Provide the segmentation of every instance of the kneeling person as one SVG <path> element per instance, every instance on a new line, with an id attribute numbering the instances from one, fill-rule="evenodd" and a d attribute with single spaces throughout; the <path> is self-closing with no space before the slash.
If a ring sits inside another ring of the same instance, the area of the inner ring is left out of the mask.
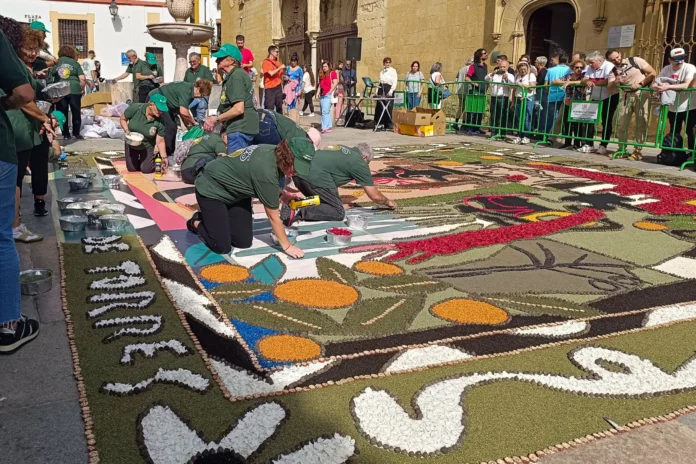
<path id="1" fill-rule="evenodd" d="M 267 145 L 251 146 L 215 160 L 208 163 L 195 182 L 196 196 L 200 210 L 187 223 L 187 228 L 199 236 L 211 251 L 220 254 L 228 254 L 232 248 L 250 248 L 253 238 L 253 221 L 252 198 L 258 198 L 264 206 L 273 231 L 285 253 L 292 258 L 300 258 L 304 256 L 304 252 L 289 242 L 278 211 L 280 204 L 278 183 L 283 176 L 291 176 L 295 174 L 307 175 L 315 152 L 312 143 L 305 138 L 294 138 L 277 146 Z"/>
<path id="2" fill-rule="evenodd" d="M 216 133 L 207 133 L 194 141 L 189 150 L 188 154 L 181 166 L 182 181 L 188 184 L 194 184 L 195 180 L 197 176 L 209 162 L 214 161 L 219 156 L 227 156 L 227 150 L 226 137 L 222 137 Z"/>
<path id="3" fill-rule="evenodd" d="M 308 137 L 314 145 L 315 149 L 318 149 L 321 141 L 321 136 L 319 130 L 312 128 L 305 132 L 294 120 L 274 111 L 263 109 L 257 109 L 259 120 L 259 132 L 253 139 L 253 144 L 265 144 L 276 145 L 280 143 L 284 140 L 289 140 L 296 137 Z"/>
<path id="4" fill-rule="evenodd" d="M 317 150 L 308 174 L 297 173 L 292 179 L 297 189 L 306 197 L 318 195 L 320 199 L 320 205 L 305 207 L 295 211 L 284 205 L 280 214 L 286 225 L 291 225 L 295 220 L 316 221 L 342 221 L 345 217 L 345 211 L 339 194 L 338 188 L 354 180 L 362 187 L 369 198 L 377 204 L 386 206 L 392 209 L 396 209 L 396 203 L 385 196 L 374 185 L 369 165 L 375 154 L 367 143 L 361 143 L 353 147 L 338 146 L 338 150 Z"/>
<path id="5" fill-rule="evenodd" d="M 126 143 L 125 148 L 126 165 L 129 172 L 153 173 L 155 168 L 155 162 L 154 149 L 157 148 L 163 161 L 163 167 L 167 167 L 167 155 L 165 143 L 165 125 L 161 118 L 162 114 L 168 112 L 167 99 L 161 95 L 153 95 L 148 103 L 132 103 L 120 118 L 120 124 L 127 136 L 132 132 L 141 133 L 144 137 L 141 145 L 133 147 Z"/>

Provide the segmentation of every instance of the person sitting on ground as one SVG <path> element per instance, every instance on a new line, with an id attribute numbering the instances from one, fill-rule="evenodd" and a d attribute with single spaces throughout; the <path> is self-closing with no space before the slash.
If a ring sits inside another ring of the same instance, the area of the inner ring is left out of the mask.
<path id="1" fill-rule="evenodd" d="M 211 91 L 211 87 L 210 83 L 204 80 L 199 80 L 193 84 L 185 82 L 173 82 L 151 91 L 149 94 L 150 99 L 155 95 L 159 94 L 165 97 L 168 107 L 168 111 L 163 113 L 162 118 L 165 124 L 166 135 L 165 136 L 166 151 L 167 156 L 173 155 L 175 148 L 177 131 L 181 121 L 188 127 L 196 125 L 196 121 L 189 111 L 189 107 L 195 98 L 209 96 Z"/>
<path id="2" fill-rule="evenodd" d="M 251 145 L 252 141 L 259 131 L 258 115 L 254 106 L 253 96 L 254 92 L 253 85 L 249 76 L 240 66 L 242 55 L 238 47 L 230 44 L 225 44 L 212 56 L 218 59 L 218 68 L 226 73 L 222 86 L 219 104 L 216 115 L 208 117 L 203 126 L 206 131 L 213 131 L 216 124 L 221 123 L 226 127 L 228 154 Z"/>
<path id="3" fill-rule="evenodd" d="M 209 162 L 213 161 L 219 156 L 227 156 L 227 146 L 225 134 L 223 129 L 222 136 L 217 133 L 206 133 L 201 137 L 194 140 L 185 159 L 181 165 L 182 182 L 193 185 L 197 176 Z"/>
<path id="4" fill-rule="evenodd" d="M 158 149 L 162 162 L 163 169 L 167 167 L 167 155 L 165 141 L 165 124 L 161 117 L 168 112 L 167 98 L 162 95 L 156 94 L 151 96 L 149 103 L 141 103 L 131 104 L 120 118 L 120 124 L 127 136 L 136 131 L 145 137 L 139 146 L 132 146 L 126 143 L 125 148 L 126 165 L 129 172 L 140 172 L 147 174 L 154 172 L 155 166 L 154 148 Z"/>
<path id="5" fill-rule="evenodd" d="M 279 190 L 278 185 L 283 176 L 308 175 L 315 152 L 312 143 L 305 137 L 282 141 L 278 146 L 266 145 L 254 145 L 219 158 L 207 164 L 195 181 L 196 198 L 200 209 L 187 222 L 188 230 L 198 235 L 210 250 L 219 254 L 229 254 L 232 248 L 250 248 L 253 238 L 253 221 L 252 198 L 258 198 L 263 205 L 273 231 L 284 253 L 293 258 L 303 258 L 304 252 L 289 242 L 278 211 L 280 206 Z M 287 195 L 283 194 L 282 199 L 288 201 Z"/>
<path id="6" fill-rule="evenodd" d="M 353 180 L 363 188 L 367 196 L 377 204 L 386 206 L 391 209 L 396 209 L 396 203 L 385 196 L 374 185 L 369 165 L 375 154 L 368 144 L 361 143 L 353 147 L 338 146 L 316 151 L 309 173 L 299 173 L 293 177 L 294 186 L 306 197 L 318 195 L 320 199 L 320 205 L 304 207 L 298 210 L 292 210 L 286 204 L 281 208 L 281 217 L 287 226 L 298 220 L 313 221 L 342 221 L 345 216 L 345 211 L 337 188 L 344 186 Z"/>
<path id="7" fill-rule="evenodd" d="M 317 150 L 321 142 L 321 134 L 317 129 L 311 128 L 306 132 L 293 120 L 279 113 L 273 111 L 262 109 L 258 109 L 259 125 L 259 133 L 253 139 L 252 144 L 256 145 L 263 144 L 277 145 L 283 140 L 288 140 L 297 137 L 308 137 Z"/>

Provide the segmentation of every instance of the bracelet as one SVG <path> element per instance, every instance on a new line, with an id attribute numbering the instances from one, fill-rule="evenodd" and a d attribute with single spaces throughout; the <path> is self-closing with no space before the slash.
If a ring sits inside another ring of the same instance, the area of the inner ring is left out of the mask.
<path id="1" fill-rule="evenodd" d="M 283 250 L 284 252 L 292 246 L 291 242 L 288 246 L 289 247 L 284 248 Z"/>

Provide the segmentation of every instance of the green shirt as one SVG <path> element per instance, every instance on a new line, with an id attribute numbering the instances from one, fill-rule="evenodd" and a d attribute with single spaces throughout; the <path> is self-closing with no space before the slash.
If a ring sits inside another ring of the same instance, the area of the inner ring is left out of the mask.
<path id="1" fill-rule="evenodd" d="M 158 118 L 148 119 L 146 115 L 147 104 L 143 103 L 133 103 L 128 107 L 124 113 L 124 117 L 128 120 L 128 127 L 131 132 L 136 132 L 144 135 L 144 139 L 142 145 L 147 148 L 154 148 L 156 143 L 156 135 L 164 137 L 165 133 L 165 126 L 162 120 Z"/>
<path id="2" fill-rule="evenodd" d="M 218 115 L 228 111 L 235 103 L 244 101 L 244 113 L 236 118 L 225 121 L 227 134 L 238 132 L 250 135 L 255 135 L 259 133 L 259 123 L 258 114 L 254 106 L 253 97 L 254 92 L 253 85 L 247 73 L 241 68 L 235 67 L 232 72 L 228 74 L 223 82 L 220 100 L 220 104 L 218 108 Z"/>
<path id="3" fill-rule="evenodd" d="M 211 71 L 208 67 L 200 64 L 196 71 L 193 71 L 190 67 L 186 70 L 184 78 L 184 82 L 190 83 L 194 84 L 197 80 L 201 79 L 211 81 L 209 82 L 214 82 L 213 75 Z"/>
<path id="4" fill-rule="evenodd" d="M 29 115 L 20 109 L 7 111 L 7 115 L 10 121 L 14 134 L 15 147 L 18 152 L 28 150 L 42 143 L 42 139 L 40 134 L 40 130 L 42 125 L 40 121 Z M 29 72 L 24 68 L 30 84 L 34 90 L 37 98 L 40 98 L 43 86 L 31 76 Z"/>
<path id="5" fill-rule="evenodd" d="M 296 137 L 307 137 L 307 133 L 294 121 L 291 119 L 282 115 L 282 114 L 275 112 L 274 114 L 276 122 L 277 129 L 282 140 L 289 140 Z"/>
<path id="6" fill-rule="evenodd" d="M 174 82 L 162 86 L 150 93 L 150 97 L 155 93 L 159 93 L 166 97 L 168 107 L 177 115 L 180 107 L 188 108 L 193 100 L 193 91 L 194 87 L 193 84 L 186 82 Z"/>
<path id="7" fill-rule="evenodd" d="M 196 191 L 207 198 L 219 200 L 229 205 L 233 204 L 248 198 L 257 198 L 268 208 L 279 209 L 279 180 L 284 176 L 278 168 L 273 145 L 253 145 L 224 157 L 220 157 L 206 165 L 202 173 L 198 175 L 195 183 Z"/>
<path id="8" fill-rule="evenodd" d="M 215 133 L 206 133 L 205 135 L 194 140 L 192 145 L 189 151 L 188 156 L 200 153 L 209 154 L 216 157 L 220 154 L 227 154 L 227 148 L 221 136 Z"/>
<path id="9" fill-rule="evenodd" d="M 317 187 L 326 188 L 337 188 L 347 184 L 353 180 L 359 185 L 363 187 L 374 185 L 369 165 L 365 162 L 361 154 L 358 150 L 340 145 L 321 150 L 317 150 L 311 164 L 310 173 L 306 176 L 298 176 Z"/>
<path id="10" fill-rule="evenodd" d="M 0 30 L 0 54 L 3 58 L 2 69 L 0 73 L 0 90 L 6 94 L 10 94 L 16 88 L 25 84 L 29 83 L 29 77 L 25 67 L 17 56 L 2 30 Z M 13 130 L 5 110 L 0 107 L 0 161 L 17 165 L 17 160 Z"/>
<path id="11" fill-rule="evenodd" d="M 70 93 L 77 95 L 82 94 L 82 88 L 80 84 L 79 76 L 83 76 L 84 72 L 82 67 L 76 60 L 64 56 L 59 58 L 58 62 L 52 70 L 51 73 L 53 77 L 52 80 L 53 83 L 67 81 L 70 85 Z"/>
<path id="12" fill-rule="evenodd" d="M 148 65 L 144 60 L 139 60 L 133 68 L 134 81 L 136 79 L 134 74 L 139 73 L 144 76 L 148 76 L 152 75 L 156 78 L 161 77 L 163 73 L 161 67 L 158 65 Z M 144 80 L 139 80 L 138 87 L 146 87 L 149 89 L 154 89 L 159 87 L 160 85 L 155 83 L 152 79 L 142 79 Z"/>
<path id="13" fill-rule="evenodd" d="M 197 162 L 202 159 L 205 159 L 207 163 L 208 163 L 217 159 L 217 155 L 212 155 L 208 153 L 199 152 L 197 153 L 189 153 L 184 161 L 181 166 L 181 169 L 184 170 L 194 168 Z"/>

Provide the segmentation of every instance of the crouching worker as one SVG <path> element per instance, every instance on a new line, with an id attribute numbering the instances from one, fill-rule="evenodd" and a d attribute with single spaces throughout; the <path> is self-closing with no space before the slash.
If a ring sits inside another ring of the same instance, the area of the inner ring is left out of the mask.
<path id="1" fill-rule="evenodd" d="M 259 133 L 254 137 L 253 144 L 265 144 L 276 145 L 280 143 L 284 140 L 288 140 L 297 137 L 308 137 L 314 145 L 315 149 L 318 149 L 321 141 L 321 134 L 317 129 L 311 128 L 306 132 L 293 120 L 281 114 L 274 111 L 263 109 L 257 109 L 259 120 Z"/>
<path id="2" fill-rule="evenodd" d="M 216 133 L 207 133 L 204 135 L 194 140 L 183 163 L 181 165 L 182 181 L 188 184 L 194 184 L 197 175 L 202 171 L 206 164 L 214 160 L 219 156 L 227 156 L 227 150 L 226 137 L 222 137 Z"/>
<path id="3" fill-rule="evenodd" d="M 187 222 L 187 228 L 193 233 L 199 236 L 211 251 L 220 254 L 229 254 L 232 248 L 250 248 L 253 238 L 252 198 L 258 198 L 263 205 L 273 231 L 283 251 L 292 258 L 303 258 L 304 252 L 289 242 L 279 214 L 280 198 L 279 181 L 283 176 L 306 175 L 310 172 L 311 163 L 315 153 L 312 143 L 306 138 L 294 138 L 277 146 L 267 145 L 250 146 L 208 163 L 195 181 L 196 196 L 200 211 L 195 213 Z"/>
<path id="4" fill-rule="evenodd" d="M 161 118 L 163 113 L 168 113 L 167 99 L 162 95 L 152 95 L 148 103 L 132 103 L 120 118 L 120 124 L 127 136 L 136 131 L 144 136 L 142 143 L 137 146 L 125 145 L 125 154 L 127 170 L 132 172 L 153 173 L 155 168 L 154 150 L 156 146 L 162 159 L 163 168 L 167 167 L 167 155 L 165 141 L 165 123 Z"/>
<path id="5" fill-rule="evenodd" d="M 335 149 L 317 150 L 308 174 L 298 173 L 293 177 L 294 186 L 306 197 L 318 195 L 320 199 L 320 205 L 304 207 L 297 210 L 292 210 L 284 204 L 280 215 L 287 226 L 298 220 L 313 221 L 343 221 L 345 214 L 343 204 L 339 195 L 338 188 L 345 185 L 354 180 L 358 185 L 362 187 L 369 198 L 376 203 L 392 209 L 396 209 L 396 203 L 385 196 L 374 185 L 369 165 L 374 156 L 374 152 L 368 144 L 362 142 L 354 147 L 339 146 Z"/>

